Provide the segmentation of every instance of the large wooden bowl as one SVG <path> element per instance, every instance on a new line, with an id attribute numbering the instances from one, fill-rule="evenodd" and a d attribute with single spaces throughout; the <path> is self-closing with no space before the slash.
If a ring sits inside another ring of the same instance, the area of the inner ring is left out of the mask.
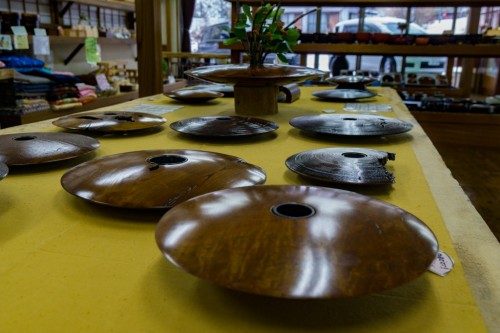
<path id="1" fill-rule="evenodd" d="M 99 143 L 96 139 L 82 135 L 66 133 L 49 133 L 35 132 L 33 133 L 22 133 L 3 135 L 0 136 L 0 161 L 10 166 L 17 166 L 39 164 L 66 160 L 82 156 L 91 152 L 99 147 Z"/>
<path id="2" fill-rule="evenodd" d="M 276 123 L 263 119 L 250 117 L 232 116 L 209 116 L 205 117 L 198 117 L 180 120 L 171 124 L 170 127 L 178 132 L 194 136 L 221 138 L 245 137 L 268 133 L 276 130 L 280 127 Z"/>
<path id="3" fill-rule="evenodd" d="M 145 130 L 158 127 L 164 124 L 167 121 L 162 117 L 146 113 L 121 111 L 104 111 L 100 112 L 91 112 L 75 114 L 62 117 L 54 121 L 53 124 L 64 129 L 84 131 L 91 131 L 107 133 L 125 132 Z"/>
<path id="4" fill-rule="evenodd" d="M 327 183 L 355 185 L 387 185 L 394 182 L 394 176 L 384 167 L 388 160 L 395 160 L 395 154 L 375 150 L 358 148 L 323 148 L 301 152 L 289 157 L 285 163 L 290 170 L 304 177 Z"/>
<path id="5" fill-rule="evenodd" d="M 325 115 L 303 116 L 291 119 L 290 125 L 308 133 L 317 134 L 339 136 L 380 136 L 397 134 L 406 132 L 411 130 L 413 126 L 412 124 L 398 119 L 372 115 L 363 115 L 339 114 L 337 115 Z"/>
<path id="6" fill-rule="evenodd" d="M 191 150 L 146 150 L 113 155 L 81 164 L 70 170 L 62 177 L 61 182 L 64 189 L 70 193 L 83 199 L 100 204 L 124 208 L 147 209 L 168 209 L 179 203 L 196 196 L 225 188 L 244 186 L 264 183 L 266 177 L 264 171 L 258 167 L 247 163 L 241 159 L 233 156 L 203 151 Z"/>
<path id="7" fill-rule="evenodd" d="M 256 294 L 287 298 L 334 298 L 359 296 L 389 289 L 413 280 L 427 270 L 438 250 L 438 243 L 431 230 L 420 219 L 397 207 L 356 193 L 323 187 L 293 186 L 251 186 L 242 188 L 224 190 L 203 195 L 187 201 L 175 207 L 165 214 L 157 226 L 156 235 L 157 244 L 168 260 L 191 274 L 228 288 Z"/>
<path id="8" fill-rule="evenodd" d="M 186 75 L 218 83 L 244 84 L 259 85 L 273 85 L 275 86 L 304 81 L 310 79 L 321 77 L 325 74 L 323 71 L 307 67 L 282 65 L 267 65 L 263 68 L 255 69 L 249 69 L 249 64 L 229 64 L 225 65 L 219 65 L 198 67 L 185 72 Z"/>
<path id="9" fill-rule="evenodd" d="M 6 177 L 9 171 L 9 170 L 6 164 L 0 162 L 0 180 L 1 180 Z"/>

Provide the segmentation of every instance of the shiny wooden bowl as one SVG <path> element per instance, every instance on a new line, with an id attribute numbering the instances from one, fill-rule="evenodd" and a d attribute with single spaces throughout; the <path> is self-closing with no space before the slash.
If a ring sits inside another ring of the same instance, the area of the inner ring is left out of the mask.
<path id="1" fill-rule="evenodd" d="M 338 115 L 325 115 L 303 116 L 294 118 L 290 120 L 290 125 L 301 130 L 312 134 L 316 134 L 336 136 L 355 136 L 360 137 L 392 135 L 406 132 L 411 130 L 413 126 L 412 124 L 398 119 L 372 115 L 336 114 Z"/>
<path id="2" fill-rule="evenodd" d="M 199 89 L 201 90 L 177 90 L 167 94 L 164 94 L 168 97 L 181 102 L 188 103 L 202 103 L 210 101 L 217 98 L 223 97 L 224 95 L 223 93 L 209 90 L 205 90 Z"/>
<path id="3" fill-rule="evenodd" d="M 1 180 L 6 177 L 9 171 L 9 170 L 6 164 L 0 162 L 0 180 Z"/>
<path id="4" fill-rule="evenodd" d="M 137 131 L 155 128 L 164 124 L 167 121 L 162 117 L 151 114 L 139 112 L 117 111 L 103 111 L 101 112 L 92 112 L 73 114 L 59 118 L 53 122 L 54 125 L 62 128 L 71 130 L 88 131 L 107 133 L 111 133 Z"/>
<path id="5" fill-rule="evenodd" d="M 210 192 L 226 188 L 260 184 L 265 182 L 266 176 L 263 170 L 256 166 L 247 163 L 241 159 L 233 156 L 211 152 L 192 150 L 145 150 L 125 153 L 109 156 L 81 164 L 65 173 L 61 180 L 62 187 L 68 192 L 76 196 L 94 203 L 123 208 L 146 209 L 168 209 L 179 203 L 196 196 Z"/>
<path id="6" fill-rule="evenodd" d="M 413 280 L 425 272 L 435 257 L 438 250 L 438 243 L 432 231 L 419 219 L 398 207 L 356 193 L 323 187 L 299 186 L 252 186 L 213 192 L 189 200 L 175 207 L 164 215 L 157 226 L 156 237 L 157 244 L 168 260 L 191 274 L 224 287 L 255 294 L 286 298 L 336 298 L 360 296 L 390 289 Z"/>
<path id="7" fill-rule="evenodd" d="M 170 125 L 171 128 L 176 131 L 181 133 L 195 136 L 221 138 L 245 137 L 268 133 L 276 130 L 280 127 L 276 123 L 263 119 L 250 117 L 232 116 L 210 116 L 206 117 L 199 117 L 186 119 L 175 122 Z"/>
<path id="8" fill-rule="evenodd" d="M 291 156 L 285 162 L 286 166 L 292 171 L 304 177 L 318 181 L 327 183 L 355 185 L 387 185 L 394 183 L 394 176 L 384 167 L 388 160 L 395 160 L 395 154 L 370 149 L 356 148 L 323 148 L 301 152 Z"/>
<path id="9" fill-rule="evenodd" d="M 90 137 L 77 134 L 63 133 L 50 133 L 34 132 L 32 133 L 22 133 L 3 135 L 0 136 L 0 161 L 10 166 L 17 166 L 39 164 L 47 163 L 66 160 L 82 156 L 91 152 L 100 147 L 99 142 L 95 139 Z"/>

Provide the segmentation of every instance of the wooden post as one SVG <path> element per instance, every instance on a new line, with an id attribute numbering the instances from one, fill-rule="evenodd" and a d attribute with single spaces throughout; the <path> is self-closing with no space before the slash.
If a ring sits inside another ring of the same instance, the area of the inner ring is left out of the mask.
<path id="1" fill-rule="evenodd" d="M 136 17 L 137 37 L 139 84 L 139 96 L 143 97 L 161 93 L 163 92 L 162 54 L 161 35 L 161 11 L 160 0 L 136 0 Z"/>

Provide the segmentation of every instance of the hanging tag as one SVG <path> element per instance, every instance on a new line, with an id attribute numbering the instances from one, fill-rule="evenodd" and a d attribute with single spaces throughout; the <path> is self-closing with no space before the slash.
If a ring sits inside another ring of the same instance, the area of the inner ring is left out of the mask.
<path id="1" fill-rule="evenodd" d="M 100 73 L 102 74 L 99 74 L 95 75 L 96 81 L 98 86 L 101 91 L 104 91 L 112 89 L 112 88 L 107 79 L 105 75 L 105 74 Z"/>
<path id="2" fill-rule="evenodd" d="M 11 29 L 14 35 L 23 35 L 27 36 L 28 34 L 26 28 L 23 26 L 11 26 Z"/>
<path id="3" fill-rule="evenodd" d="M 440 276 L 444 276 L 448 274 L 453 268 L 454 266 L 454 262 L 450 256 L 444 252 L 443 251 L 439 251 L 436 257 L 428 269 L 430 271 Z"/>
<path id="4" fill-rule="evenodd" d="M 13 49 L 12 40 L 11 36 L 9 35 L 0 35 L 0 50 L 11 50 Z"/>
<path id="5" fill-rule="evenodd" d="M 17 49 L 21 50 L 25 49 L 29 49 L 29 45 L 28 36 L 26 35 L 14 35 L 14 48 Z"/>
<path id="6" fill-rule="evenodd" d="M 96 64 L 101 61 L 99 50 L 97 43 L 97 38 L 92 37 L 89 37 L 85 38 L 85 47 L 86 59 L 87 63 L 92 64 Z"/>
<path id="7" fill-rule="evenodd" d="M 33 36 L 33 51 L 35 55 L 50 55 L 50 46 L 49 37 L 47 36 Z"/>
<path id="8" fill-rule="evenodd" d="M 37 36 L 47 36 L 47 34 L 46 29 L 40 28 L 35 28 L 34 31 L 34 35 Z"/>

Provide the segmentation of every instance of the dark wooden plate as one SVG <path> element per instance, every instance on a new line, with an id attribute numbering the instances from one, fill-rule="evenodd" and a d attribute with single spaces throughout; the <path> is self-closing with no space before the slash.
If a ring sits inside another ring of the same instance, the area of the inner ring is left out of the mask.
<path id="1" fill-rule="evenodd" d="M 377 80 L 371 77 L 360 75 L 341 75 L 339 76 L 335 76 L 326 80 L 327 82 L 331 83 L 336 84 L 338 89 L 365 89 L 366 85 L 367 85 Z"/>
<path id="2" fill-rule="evenodd" d="M 241 137 L 252 136 L 271 132 L 276 130 L 280 127 L 276 123 L 262 119 L 249 117 L 233 116 L 210 116 L 206 117 L 199 117 L 186 119 L 172 123 L 170 127 L 176 131 L 185 134 L 197 136 L 223 138 Z"/>
<path id="3" fill-rule="evenodd" d="M 339 101 L 354 101 L 354 100 L 370 98 L 376 96 L 377 94 L 367 90 L 353 89 L 333 89 L 331 90 L 325 90 L 313 92 L 313 96 L 321 99 Z"/>
<path id="4" fill-rule="evenodd" d="M 353 297 L 387 290 L 413 280 L 426 271 L 438 252 L 438 243 L 432 231 L 419 219 L 398 207 L 356 193 L 323 187 L 297 186 L 252 186 L 225 190 L 206 194 L 180 204 L 165 214 L 157 226 L 156 235 L 157 244 L 168 260 L 191 274 L 228 288 L 256 294 L 287 298 L 330 298 Z"/>
<path id="5" fill-rule="evenodd" d="M 32 133 L 22 133 L 3 135 L 0 136 L 0 161 L 10 166 L 15 166 L 39 164 L 47 163 L 66 160 L 82 156 L 93 151 L 99 147 L 99 143 L 96 139 L 78 134 L 62 133 L 49 133 L 36 132 Z"/>
<path id="6" fill-rule="evenodd" d="M 9 170 L 6 164 L 0 162 L 0 180 L 1 180 L 6 177 L 9 171 Z"/>
<path id="7" fill-rule="evenodd" d="M 285 163 L 288 168 L 299 175 L 322 182 L 341 184 L 360 185 L 386 185 L 394 182 L 394 176 L 386 170 L 384 166 L 388 160 L 394 160 L 396 155 L 389 153 L 375 150 L 358 148 L 325 148 L 323 149 L 311 150 L 298 153 L 288 158 Z"/>
<path id="8" fill-rule="evenodd" d="M 340 114 L 336 115 L 325 115 L 303 116 L 294 118 L 290 121 L 290 125 L 306 132 L 317 134 L 340 136 L 379 136 L 403 133 L 411 130 L 413 126 L 411 123 L 405 122 L 398 119 L 372 115 L 363 115 Z"/>
<path id="9" fill-rule="evenodd" d="M 104 111 L 100 112 L 91 112 L 74 114 L 62 117 L 54 121 L 53 124 L 64 129 L 86 131 L 92 131 L 106 133 L 126 132 L 144 130 L 158 127 L 164 124 L 167 121 L 162 117 L 146 113 L 121 111 Z"/>
<path id="10" fill-rule="evenodd" d="M 199 85 L 190 86 L 176 90 L 179 91 L 186 91 L 190 90 L 195 91 L 199 90 L 208 91 L 212 91 L 216 92 L 221 93 L 226 97 L 233 97 L 234 95 L 234 86 L 229 84 L 201 84 Z"/>
<path id="11" fill-rule="evenodd" d="M 84 163 L 70 170 L 62 177 L 61 182 L 64 189 L 70 193 L 84 199 L 92 202 L 116 207 L 142 209 L 168 209 L 179 203 L 196 196 L 209 192 L 226 188 L 251 185 L 264 183 L 266 178 L 264 171 L 258 167 L 247 163 L 241 159 L 233 156 L 210 152 L 193 150 L 146 150 L 113 155 Z"/>
<path id="12" fill-rule="evenodd" d="M 224 96 L 224 94 L 219 92 L 208 90 L 177 90 L 165 95 L 180 102 L 191 103 L 201 103 L 209 101 L 214 99 L 219 98 Z"/>

